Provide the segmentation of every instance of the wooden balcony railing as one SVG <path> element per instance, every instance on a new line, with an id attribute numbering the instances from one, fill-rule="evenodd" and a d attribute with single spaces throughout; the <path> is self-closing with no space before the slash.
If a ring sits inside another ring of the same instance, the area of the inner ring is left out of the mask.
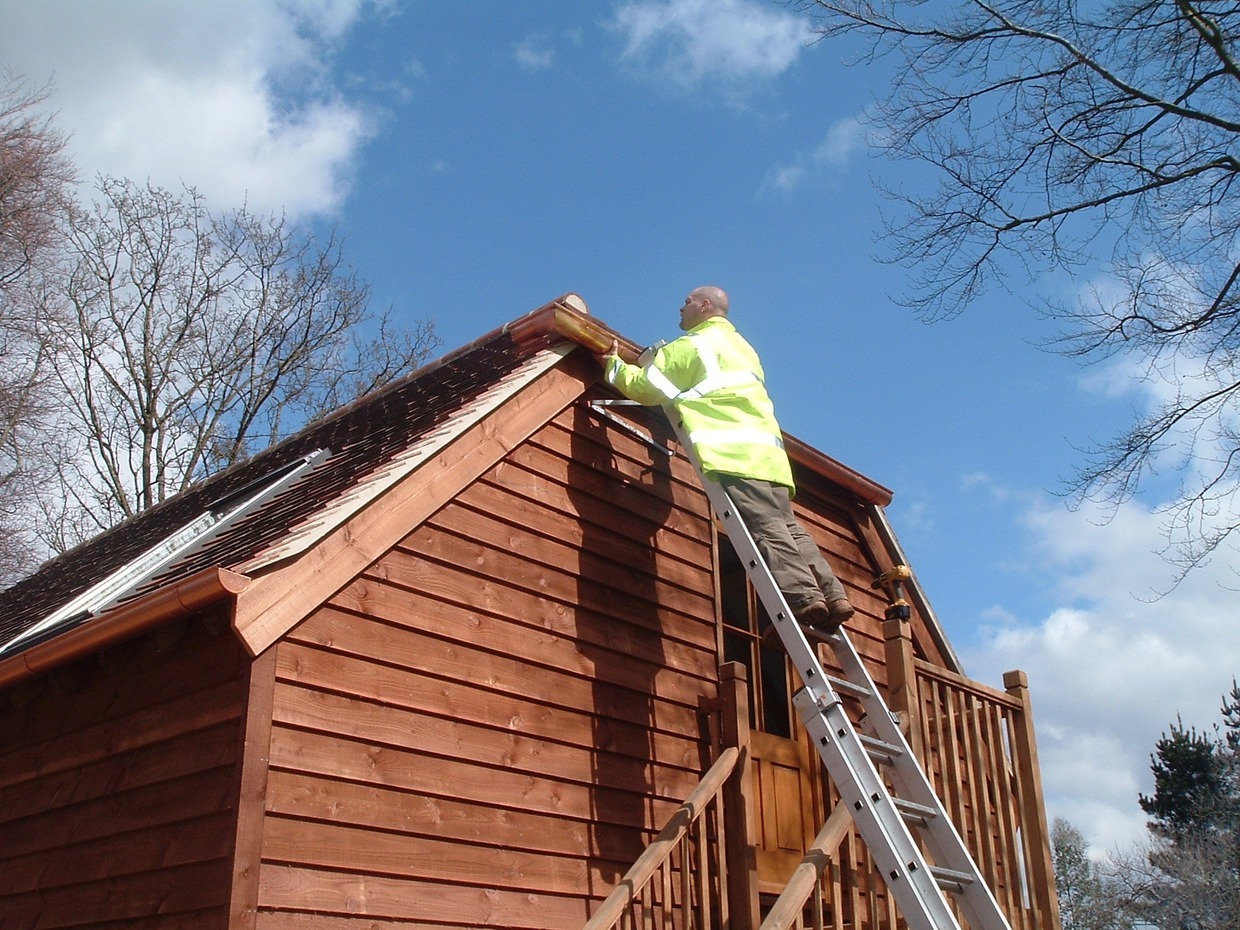
<path id="1" fill-rule="evenodd" d="M 1027 680 L 1022 672 L 1006 673 L 1002 692 L 913 657 L 905 621 L 890 621 L 886 626 L 889 706 L 906 720 L 909 742 L 1006 915 L 1013 930 L 1060 930 Z M 752 830 L 748 716 L 742 668 L 729 663 L 721 682 L 722 749 L 715 764 L 589 921 L 585 930 L 754 930 L 757 926 L 758 885 L 752 854 L 757 839 Z M 761 925 L 761 930 L 870 928 L 894 930 L 904 926 L 870 864 L 864 845 L 853 836 L 846 811 L 837 807 Z"/>
<path id="2" fill-rule="evenodd" d="M 1008 672 L 1002 692 L 914 657 L 906 621 L 889 621 L 885 628 L 890 707 L 907 722 L 907 736 L 933 786 L 1002 907 L 1013 930 L 1057 930 L 1060 926 L 1027 679 L 1023 672 Z M 837 810 L 763 922 L 761 930 L 843 928 L 847 911 L 872 910 L 863 921 L 876 928 L 902 925 L 889 907 L 866 908 L 840 870 L 830 866 L 848 829 L 837 821 Z M 863 915 L 852 914 L 853 925 Z"/>
<path id="3" fill-rule="evenodd" d="M 705 930 L 730 926 L 727 862 L 723 850 L 727 844 L 723 804 L 724 786 L 743 754 L 737 747 L 727 747 L 701 781 L 588 922 L 584 930 L 639 930 Z"/>
<path id="4" fill-rule="evenodd" d="M 1005 691 L 1000 691 L 920 661 L 916 662 L 917 710 L 914 719 L 923 767 L 1014 930 L 1046 930 L 1059 927 L 1059 920 L 1026 678 L 1023 672 L 1008 672 L 1004 677 Z"/>

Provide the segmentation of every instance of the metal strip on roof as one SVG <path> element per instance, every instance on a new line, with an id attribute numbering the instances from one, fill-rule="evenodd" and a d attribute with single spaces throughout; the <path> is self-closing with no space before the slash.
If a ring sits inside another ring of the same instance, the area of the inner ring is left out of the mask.
<path id="1" fill-rule="evenodd" d="M 5 642 L 0 642 L 0 658 L 9 652 L 17 652 L 80 625 L 125 600 L 169 563 L 202 545 L 204 541 L 261 506 L 263 502 L 279 493 L 328 454 L 326 450 L 318 450 L 297 460 L 209 505 L 206 510 L 185 526 L 158 541 L 139 556 L 106 576 L 37 623 Z"/>
<path id="2" fill-rule="evenodd" d="M 277 543 L 232 570 L 245 574 L 252 574 L 307 551 L 392 487 L 400 482 L 537 378 L 560 362 L 575 346 L 570 342 L 541 350 L 457 412 L 445 424 L 423 436 L 341 494 L 313 516 L 294 527 Z"/>

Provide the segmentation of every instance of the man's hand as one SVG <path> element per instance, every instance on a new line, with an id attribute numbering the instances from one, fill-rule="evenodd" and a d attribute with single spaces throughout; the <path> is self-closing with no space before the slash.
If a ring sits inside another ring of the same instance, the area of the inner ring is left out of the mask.
<path id="1" fill-rule="evenodd" d="M 611 345 L 608 351 L 604 353 L 595 353 L 595 356 L 601 364 L 606 365 L 609 358 L 618 355 L 618 340 L 613 338 Z"/>

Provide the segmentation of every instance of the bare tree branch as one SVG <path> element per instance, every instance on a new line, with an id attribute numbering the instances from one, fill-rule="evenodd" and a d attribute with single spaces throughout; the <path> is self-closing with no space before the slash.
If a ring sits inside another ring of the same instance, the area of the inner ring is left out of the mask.
<path id="1" fill-rule="evenodd" d="M 121 179 L 101 178 L 91 206 L 76 204 L 73 167 L 64 154 L 65 140 L 43 111 L 49 91 L 28 89 L 17 76 L 0 71 L 0 357 L 0 585 L 16 579 L 48 551 L 62 551 L 185 488 L 188 484 L 260 451 L 313 419 L 421 363 L 439 343 L 430 320 L 397 327 L 390 312 L 372 313 L 369 288 L 346 263 L 341 242 L 333 233 L 320 240 L 281 217 L 253 215 L 246 208 L 215 214 L 192 187 L 178 193 Z"/>
<path id="2" fill-rule="evenodd" d="M 54 330 L 52 365 L 64 404 L 63 424 L 69 450 L 60 463 L 65 512 L 53 519 L 49 545 L 77 542 L 84 527 L 96 532 L 167 498 L 199 479 L 261 450 L 317 416 L 423 361 L 437 342 L 429 321 L 410 331 L 395 332 L 387 313 L 376 319 L 368 309 L 369 289 L 344 262 L 340 241 L 333 236 L 322 242 L 291 227 L 284 218 L 256 216 L 243 209 L 215 216 L 192 188 L 179 194 L 125 180 L 102 179 L 96 206 L 74 214 L 69 233 L 73 265 L 65 293 L 67 308 Z M 367 329 L 377 333 L 374 343 L 360 338 Z"/>
<path id="3" fill-rule="evenodd" d="M 30 532 L 43 477 L 51 462 L 43 436 L 53 404 L 46 390 L 49 356 L 40 294 L 56 275 L 74 173 L 64 153 L 65 139 L 48 118 L 38 112 L 48 96 L 47 88 L 32 89 L 12 73 L 0 71 L 0 362 L 0 500 L 0 585 L 14 579 L 37 564 L 36 548 Z"/>
<path id="4" fill-rule="evenodd" d="M 1184 482 L 1180 497 L 1168 507 L 1169 555 L 1188 567 L 1199 564 L 1240 526 L 1240 471 L 1235 453 L 1240 446 L 1240 205 L 1231 196 L 1240 177 L 1240 65 L 1236 56 L 1240 8 L 1223 0 L 1122 0 L 1114 4 L 1082 6 L 1070 0 L 971 0 L 958 4 L 857 0 L 816 0 L 801 5 L 815 17 L 822 41 L 845 36 L 868 40 L 867 60 L 893 57 L 893 90 L 877 111 L 877 141 L 896 157 L 928 163 L 940 179 L 933 191 L 890 192 L 902 209 L 886 226 L 892 260 L 917 271 L 907 304 L 927 320 L 950 319 L 992 287 L 1033 285 L 1048 271 L 1103 270 L 1114 284 L 1067 305 L 1046 303 L 1044 312 L 1066 324 L 1056 349 L 1089 361 L 1118 355 L 1145 360 L 1151 386 L 1173 379 L 1175 396 L 1092 454 L 1073 484 L 1074 493 L 1117 503 L 1127 499 L 1178 449 Z"/>

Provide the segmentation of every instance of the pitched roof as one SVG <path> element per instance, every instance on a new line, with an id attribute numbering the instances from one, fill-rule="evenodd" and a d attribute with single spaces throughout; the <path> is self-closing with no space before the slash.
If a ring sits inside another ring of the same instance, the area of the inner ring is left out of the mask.
<path id="1" fill-rule="evenodd" d="M 21 636 L 0 659 L 0 665 L 42 640 L 82 641 L 64 648 L 88 649 L 108 634 L 95 623 L 95 614 L 82 611 L 66 619 L 77 598 L 225 501 L 238 501 L 281 474 L 287 477 L 236 518 L 226 519 L 101 607 L 96 612 L 114 619 L 127 604 L 142 605 L 154 591 L 164 595 L 177 584 L 202 592 L 199 580 L 218 568 L 236 573 L 222 587 L 256 576 L 269 583 L 266 590 L 248 589 L 242 638 L 255 655 L 269 644 L 285 619 L 271 615 L 295 610 L 299 596 L 313 597 L 313 591 L 290 592 L 278 575 L 300 555 L 321 543 L 380 495 L 417 471 L 418 467 L 559 361 L 578 344 L 597 351 L 619 339 L 622 353 L 633 359 L 641 349 L 591 317 L 580 298 L 570 293 L 339 410 L 253 458 L 217 474 L 49 562 L 31 576 L 0 593 L 0 648 Z M 890 501 L 890 491 L 789 436 L 789 453 L 796 462 L 835 481 L 866 503 L 882 506 Z M 559 391 L 581 391 L 580 382 Z M 174 590 L 171 600 L 185 599 Z M 348 571 L 341 563 L 333 571 Z"/>
<path id="2" fill-rule="evenodd" d="M 329 450 L 326 459 L 240 520 L 230 522 L 204 542 L 166 565 L 125 595 L 126 601 L 212 566 L 253 570 L 295 553 L 316 528 L 323 529 L 378 493 L 389 479 L 472 419 L 484 414 L 489 404 L 524 381 L 538 360 L 548 353 L 548 339 L 514 339 L 505 327 L 344 407 L 253 458 L 214 475 L 45 564 L 32 575 L 0 593 L 0 646 L 37 624 L 55 608 L 66 603 L 199 517 L 217 502 L 231 498 L 319 450 Z M 542 364 L 558 361 L 560 353 L 552 353 Z"/>

